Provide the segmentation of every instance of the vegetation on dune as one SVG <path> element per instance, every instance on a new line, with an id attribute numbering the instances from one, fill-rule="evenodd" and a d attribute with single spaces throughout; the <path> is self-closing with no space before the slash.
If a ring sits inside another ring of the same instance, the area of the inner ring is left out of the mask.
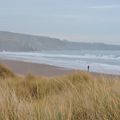
<path id="1" fill-rule="evenodd" d="M 12 78 L 16 76 L 15 75 L 10 69 L 5 66 L 1 64 L 0 65 L 0 78 L 10 78 L 8 77 Z"/>
<path id="2" fill-rule="evenodd" d="M 31 75 L 27 75 L 27 76 L 23 78 L 17 77 L 10 77 L 12 78 L 7 77 L 6 80 L 1 79 L 0 82 L 0 120 L 120 120 L 120 83 L 119 78 L 100 76 L 96 77 L 84 72 L 77 72 L 72 74 L 60 77 L 50 78 L 40 77 L 36 77 Z"/>

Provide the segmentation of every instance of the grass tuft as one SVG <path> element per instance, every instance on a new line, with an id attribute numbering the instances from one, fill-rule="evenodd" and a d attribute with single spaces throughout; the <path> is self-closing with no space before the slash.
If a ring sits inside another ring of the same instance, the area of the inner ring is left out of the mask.
<path id="1" fill-rule="evenodd" d="M 1 64 L 0 65 L 0 78 L 4 78 L 3 79 L 11 77 L 10 78 L 16 77 L 15 76 L 15 75 L 10 69 L 5 66 Z"/>

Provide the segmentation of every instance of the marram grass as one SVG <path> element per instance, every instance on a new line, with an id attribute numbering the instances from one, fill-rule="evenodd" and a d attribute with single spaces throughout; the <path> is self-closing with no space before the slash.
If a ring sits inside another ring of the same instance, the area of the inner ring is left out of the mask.
<path id="1" fill-rule="evenodd" d="M 0 120 L 120 120 L 120 84 L 119 77 L 113 77 L 97 76 L 91 75 L 88 73 L 82 72 L 78 72 L 68 75 L 60 77 L 50 78 L 41 77 L 37 77 L 30 75 L 25 76 L 27 77 L 19 77 L 17 76 L 5 67 L 5 68 L 2 65 L 2 68 L 0 68 L 0 72 L 1 72 L 3 68 L 4 68 L 4 78 L 1 73 L 0 76 Z"/>

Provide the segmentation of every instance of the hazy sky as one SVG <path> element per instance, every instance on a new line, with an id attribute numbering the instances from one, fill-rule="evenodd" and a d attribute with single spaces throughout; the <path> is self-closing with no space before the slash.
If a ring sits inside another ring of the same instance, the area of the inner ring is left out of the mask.
<path id="1" fill-rule="evenodd" d="M 0 0 L 0 30 L 3 31 L 10 31 L 14 32 L 27 33 L 41 35 L 45 35 L 58 38 L 71 40 L 75 41 L 92 42 L 99 42 L 112 43 L 116 44 L 116 43 L 120 44 L 120 0 Z"/>

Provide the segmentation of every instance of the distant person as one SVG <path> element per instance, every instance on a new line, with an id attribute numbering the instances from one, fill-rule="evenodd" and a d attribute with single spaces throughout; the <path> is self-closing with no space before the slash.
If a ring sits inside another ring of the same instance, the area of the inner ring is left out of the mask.
<path id="1" fill-rule="evenodd" d="M 88 69 L 88 73 L 89 72 L 90 66 L 88 64 L 88 68 L 87 66 Z"/>

